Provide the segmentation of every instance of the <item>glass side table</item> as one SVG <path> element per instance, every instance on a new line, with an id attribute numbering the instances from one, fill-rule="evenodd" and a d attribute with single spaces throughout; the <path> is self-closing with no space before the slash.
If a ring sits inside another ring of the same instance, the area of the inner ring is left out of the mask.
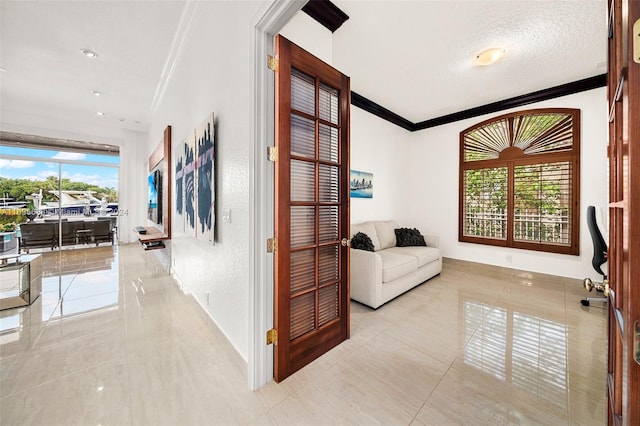
<path id="1" fill-rule="evenodd" d="M 42 289 L 42 259 L 40 254 L 30 255 L 14 255 L 8 255 L 0 256 L 0 310 L 14 308 L 29 305 L 35 301 L 41 293 Z"/>

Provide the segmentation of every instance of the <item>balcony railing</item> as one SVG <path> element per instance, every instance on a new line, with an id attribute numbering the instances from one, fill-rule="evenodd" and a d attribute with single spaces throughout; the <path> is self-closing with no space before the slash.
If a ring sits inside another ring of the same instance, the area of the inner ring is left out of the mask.
<path id="1" fill-rule="evenodd" d="M 541 214 L 536 210 L 517 210 L 514 215 L 514 241 L 530 241 L 554 244 L 571 244 L 569 213 L 565 211 L 555 214 Z M 476 212 L 468 210 L 465 215 L 465 236 L 471 236 L 501 239 L 506 239 L 508 230 L 507 225 L 507 210 L 499 210 Z"/>

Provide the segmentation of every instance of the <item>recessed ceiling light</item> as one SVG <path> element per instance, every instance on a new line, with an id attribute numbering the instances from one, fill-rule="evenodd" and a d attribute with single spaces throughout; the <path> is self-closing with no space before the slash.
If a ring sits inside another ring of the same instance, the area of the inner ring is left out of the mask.
<path id="1" fill-rule="evenodd" d="M 98 56 L 99 55 L 95 52 L 89 49 L 81 49 L 81 51 L 86 57 L 93 58 L 97 58 Z"/>
<path id="2" fill-rule="evenodd" d="M 481 52 L 476 55 L 475 59 L 475 63 L 478 65 L 484 66 L 492 64 L 499 60 L 506 52 L 506 49 L 502 48 L 492 48 Z"/>
<path id="3" fill-rule="evenodd" d="M 99 97 L 103 95 L 103 93 L 99 91 L 95 90 L 91 92 L 93 93 L 92 94 L 97 97 Z"/>
<path id="4" fill-rule="evenodd" d="M 7 70 L 5 68 L 1 67 L 0 68 L 0 72 L 4 72 Z"/>
<path id="5" fill-rule="evenodd" d="M 100 112 L 100 111 L 96 113 L 98 116 L 104 116 L 105 114 L 104 112 Z"/>

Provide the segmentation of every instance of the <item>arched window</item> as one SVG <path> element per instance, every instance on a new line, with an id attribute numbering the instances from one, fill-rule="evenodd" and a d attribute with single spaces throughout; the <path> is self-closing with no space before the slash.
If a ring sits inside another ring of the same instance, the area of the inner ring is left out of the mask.
<path id="1" fill-rule="evenodd" d="M 459 241 L 577 255 L 579 251 L 579 201 L 580 113 L 579 109 L 556 108 L 523 111 L 507 114 L 476 124 L 460 133 L 460 170 Z"/>

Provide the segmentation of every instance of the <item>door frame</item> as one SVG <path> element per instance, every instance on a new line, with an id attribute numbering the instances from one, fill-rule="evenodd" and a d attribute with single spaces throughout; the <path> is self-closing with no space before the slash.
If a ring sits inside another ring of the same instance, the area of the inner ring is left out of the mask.
<path id="1" fill-rule="evenodd" d="M 250 226 L 248 315 L 249 317 L 247 377 L 249 387 L 254 390 L 268 383 L 273 377 L 273 346 L 266 346 L 265 333 L 274 326 L 274 279 L 273 255 L 266 252 L 266 240 L 274 234 L 274 166 L 266 160 L 267 147 L 274 144 L 275 97 L 274 74 L 266 67 L 267 55 L 274 55 L 274 37 L 295 14 L 306 4 L 308 0 L 275 0 L 267 3 L 260 9 L 251 23 L 252 36 L 252 61 L 253 79 L 251 99 L 254 106 L 252 112 L 253 131 L 250 152 L 249 222 Z"/>

